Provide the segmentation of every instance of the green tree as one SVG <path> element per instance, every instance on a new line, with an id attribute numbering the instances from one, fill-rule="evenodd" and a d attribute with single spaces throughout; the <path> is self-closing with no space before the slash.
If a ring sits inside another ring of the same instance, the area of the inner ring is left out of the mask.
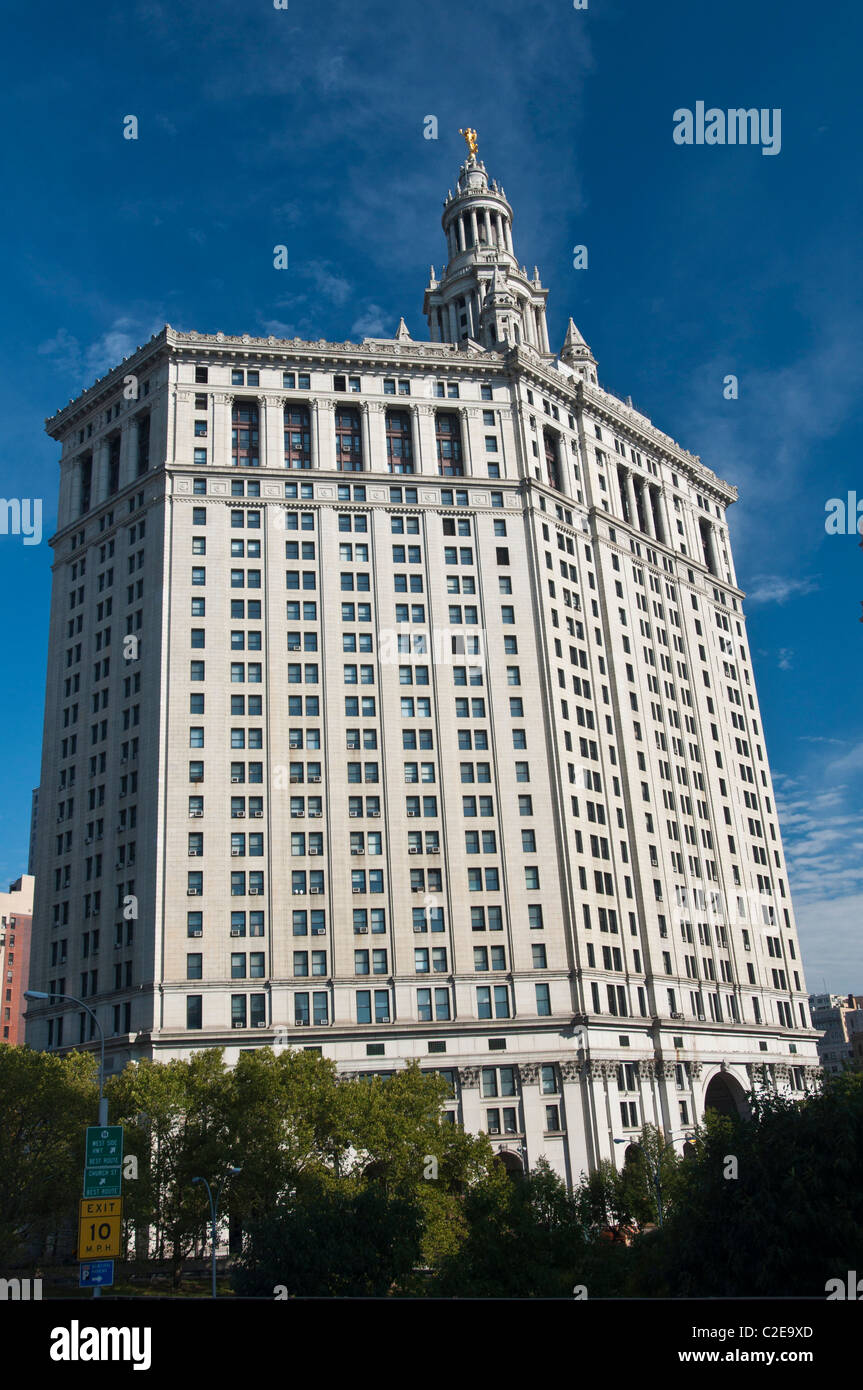
<path id="1" fill-rule="evenodd" d="M 237 1293 L 248 1296 L 274 1296 L 277 1287 L 285 1287 L 291 1296 L 386 1297 L 401 1280 L 409 1280 L 420 1257 L 422 1218 L 420 1209 L 402 1198 L 388 1197 L 373 1188 L 356 1190 L 346 1181 L 339 1187 L 322 1185 L 316 1193 L 307 1187 L 302 1200 L 282 1197 L 268 1214 L 254 1217 L 247 1233 L 243 1253 L 232 1272 L 232 1283 Z"/>
<path id="2" fill-rule="evenodd" d="M 221 1049 L 201 1049 L 188 1060 L 159 1063 L 146 1061 L 126 1067 L 109 1085 L 109 1103 L 116 1122 L 125 1124 L 125 1149 L 139 1158 L 139 1178 L 125 1185 L 128 1224 L 147 1230 L 155 1258 L 170 1260 L 174 1287 L 180 1286 L 183 1263 L 206 1236 L 209 1206 L 203 1185 L 192 1185 L 193 1176 L 204 1176 L 212 1185 L 222 1177 L 232 1160 L 228 1097 L 229 1087 Z"/>
<path id="3" fill-rule="evenodd" d="M 577 1200 L 542 1157 L 531 1174 L 519 1179 L 483 1182 L 467 1193 L 465 1201 L 466 1238 L 457 1250 L 443 1259 L 431 1291 L 443 1297 L 571 1297 L 574 1285 L 582 1282 L 591 1253 L 581 1224 Z"/>
<path id="4" fill-rule="evenodd" d="M 76 1227 L 77 1204 L 82 1188 L 86 1127 L 97 1119 L 96 1059 L 90 1054 L 74 1052 L 62 1057 L 24 1047 L 0 1046 L 0 1260 L 5 1265 L 22 1256 L 25 1246 L 43 1241 L 66 1226 L 73 1241 Z"/>
<path id="5" fill-rule="evenodd" d="M 863 1076 L 847 1073 L 827 1083 L 823 1091 L 802 1101 L 770 1094 L 754 1097 L 751 1116 L 727 1120 L 709 1115 L 697 1137 L 695 1158 L 680 1165 L 678 1191 L 665 1228 L 637 1248 L 629 1291 L 635 1295 L 707 1297 L 734 1296 L 824 1296 L 826 1280 L 863 1267 L 863 1195 L 858 1181 L 863 1159 Z"/>

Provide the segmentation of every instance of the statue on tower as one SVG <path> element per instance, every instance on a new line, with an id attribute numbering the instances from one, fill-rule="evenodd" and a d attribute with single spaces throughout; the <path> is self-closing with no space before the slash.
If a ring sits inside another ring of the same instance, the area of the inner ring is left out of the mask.
<path id="1" fill-rule="evenodd" d="M 477 133 L 475 129 L 469 128 L 465 129 L 459 129 L 459 133 L 465 138 L 469 151 L 470 156 L 475 158 L 478 152 Z"/>

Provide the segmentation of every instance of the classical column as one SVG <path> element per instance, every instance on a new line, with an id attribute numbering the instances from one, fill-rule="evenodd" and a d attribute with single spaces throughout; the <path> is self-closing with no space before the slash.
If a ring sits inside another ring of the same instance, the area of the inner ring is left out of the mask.
<path id="1" fill-rule="evenodd" d="M 232 460 L 231 441 L 232 423 L 231 419 L 234 396 L 226 393 L 213 394 L 213 409 L 212 436 L 208 455 L 211 463 L 218 466 L 230 466 Z"/>
<path id="2" fill-rule="evenodd" d="M 334 416 L 335 401 L 318 398 L 313 402 L 313 416 L 314 424 L 312 440 L 312 461 L 315 468 L 330 470 L 335 470 L 336 465 Z"/>
<path id="3" fill-rule="evenodd" d="M 670 527 L 664 495 L 661 488 L 654 489 L 655 510 L 659 539 L 666 545 L 670 545 L 671 541 Z"/>
<path id="4" fill-rule="evenodd" d="M 108 497 L 108 482 L 110 445 L 108 439 L 103 439 L 96 444 L 93 451 L 93 467 L 91 491 L 91 506 L 97 506 Z"/>
<path id="5" fill-rule="evenodd" d="M 649 537 L 655 538 L 656 534 L 655 526 L 651 502 L 651 490 L 649 484 L 642 480 L 641 488 L 642 496 L 642 506 L 646 531 Z"/>
<path id="6" fill-rule="evenodd" d="M 364 465 L 368 470 L 384 473 L 388 471 L 388 464 L 386 448 L 386 404 L 379 401 L 364 405 L 367 420 L 368 434 L 368 454 Z"/>
<path id="7" fill-rule="evenodd" d="M 629 513 L 629 524 L 636 529 L 640 529 L 638 515 L 637 503 L 632 473 L 629 469 L 624 469 L 624 482 Z"/>
<path id="8" fill-rule="evenodd" d="M 127 419 L 122 430 L 119 477 L 119 486 L 120 490 L 137 477 L 138 418 L 133 416 Z"/>
<path id="9" fill-rule="evenodd" d="M 451 299 L 448 306 L 450 318 L 450 341 L 455 344 L 459 343 L 460 333 L 458 319 L 458 311 L 456 307 L 455 299 Z"/>
<path id="10" fill-rule="evenodd" d="M 511 254 L 514 254 L 513 249 L 510 227 L 507 218 L 502 218 L 504 232 L 504 236 L 506 248 Z"/>
<path id="11" fill-rule="evenodd" d="M 287 396 L 266 397 L 262 402 L 264 418 L 263 445 L 261 452 L 263 463 L 266 468 L 284 470 L 284 413 Z"/>
<path id="12" fill-rule="evenodd" d="M 466 250 L 465 228 L 464 225 L 463 215 L 459 215 L 457 221 L 459 249 L 462 252 Z"/>
<path id="13" fill-rule="evenodd" d="M 487 245 L 492 246 L 492 235 L 490 210 L 486 207 L 483 211 Z"/>
<path id="14" fill-rule="evenodd" d="M 479 242 L 478 221 L 476 208 L 472 208 L 470 212 L 472 237 L 473 241 L 473 246 L 476 247 Z"/>
<path id="15" fill-rule="evenodd" d="M 471 411 L 465 406 L 460 406 L 458 413 L 459 417 L 462 448 L 462 468 L 465 476 L 471 476 L 473 472 L 472 460 L 470 420 L 471 415 L 479 412 Z"/>
<path id="16" fill-rule="evenodd" d="M 415 468 L 416 472 L 434 476 L 438 473 L 435 432 L 435 407 L 430 404 L 411 407 L 414 414 L 414 434 Z"/>

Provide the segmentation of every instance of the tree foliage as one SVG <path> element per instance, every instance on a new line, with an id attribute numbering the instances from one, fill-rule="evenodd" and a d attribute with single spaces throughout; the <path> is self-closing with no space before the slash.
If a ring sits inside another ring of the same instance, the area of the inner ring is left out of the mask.
<path id="1" fill-rule="evenodd" d="M 40 1244 L 65 1227 L 72 1242 L 76 1203 L 82 1189 L 86 1125 L 96 1122 L 98 1096 L 95 1059 L 90 1055 L 75 1053 L 63 1058 L 24 1047 L 0 1046 L 0 1263 L 8 1265 L 21 1256 L 26 1246 Z"/>

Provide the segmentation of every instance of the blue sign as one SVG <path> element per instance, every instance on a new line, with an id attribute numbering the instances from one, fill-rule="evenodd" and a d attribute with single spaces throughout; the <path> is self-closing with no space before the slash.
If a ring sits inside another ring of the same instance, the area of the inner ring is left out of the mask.
<path id="1" fill-rule="evenodd" d="M 81 1263 L 79 1269 L 79 1287 L 111 1286 L 114 1282 L 114 1260 L 95 1260 L 87 1263 Z"/>

